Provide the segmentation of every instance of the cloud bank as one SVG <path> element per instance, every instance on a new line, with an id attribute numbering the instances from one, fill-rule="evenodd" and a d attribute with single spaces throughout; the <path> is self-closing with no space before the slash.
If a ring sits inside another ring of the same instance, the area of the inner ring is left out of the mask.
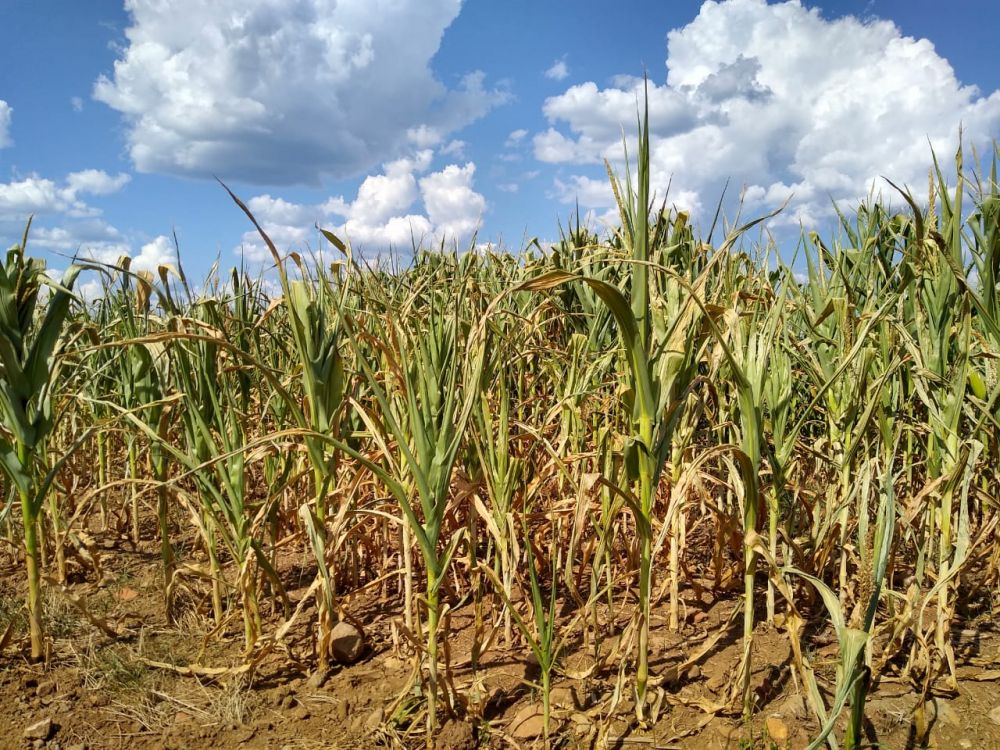
<path id="1" fill-rule="evenodd" d="M 365 257 L 374 258 L 390 248 L 405 253 L 409 253 L 413 241 L 424 247 L 444 241 L 449 246 L 454 242 L 460 250 L 477 230 L 487 206 L 486 198 L 474 189 L 475 163 L 450 164 L 437 171 L 430 171 L 433 155 L 431 149 L 423 149 L 410 156 L 385 163 L 380 173 L 367 176 L 351 201 L 337 195 L 317 204 L 293 203 L 266 193 L 247 200 L 248 206 L 280 250 L 317 250 L 315 225 L 332 230 Z M 255 232 L 246 232 L 238 251 L 251 262 L 268 262 L 271 256 Z"/>
<path id="2" fill-rule="evenodd" d="M 447 28 L 459 13 L 461 0 L 213 0 L 125 0 L 132 21 L 112 75 L 98 78 L 93 95 L 125 116 L 128 151 L 138 171 L 204 177 L 215 175 L 256 184 L 318 184 L 323 177 L 349 178 L 405 151 L 415 136 L 429 138 L 420 146 L 429 146 L 510 98 L 506 89 L 486 87 L 483 74 L 472 70 L 451 88 L 436 79 L 429 65 Z"/>
<path id="3" fill-rule="evenodd" d="M 966 144 L 986 148 L 1000 132 L 1000 90 L 985 95 L 975 87 L 961 84 L 952 68 L 928 40 L 903 36 L 894 22 L 846 17 L 829 20 L 796 0 L 772 5 L 760 0 L 705 2 L 693 22 L 667 34 L 666 81 L 649 84 L 653 179 L 661 197 L 672 177 L 671 195 L 677 203 L 690 208 L 714 204 L 728 178 L 746 189 L 747 208 L 758 212 L 779 205 L 791 195 L 795 199 L 780 220 L 814 223 L 830 213 L 832 199 L 851 202 L 885 186 L 880 176 L 911 184 L 917 194 L 926 183 L 932 148 L 945 160 L 955 151 L 961 125 Z M 536 158 L 574 172 L 555 181 L 553 193 L 561 200 L 604 209 L 612 204 L 598 171 L 580 169 L 607 159 L 620 164 L 622 131 L 633 135 L 642 80 L 620 75 L 606 88 L 587 81 L 546 100 L 543 111 L 552 126 L 532 138 Z"/>

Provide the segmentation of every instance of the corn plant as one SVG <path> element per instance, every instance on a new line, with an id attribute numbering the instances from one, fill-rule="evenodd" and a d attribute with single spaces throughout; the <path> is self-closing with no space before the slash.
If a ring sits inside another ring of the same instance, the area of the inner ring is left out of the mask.
<path id="1" fill-rule="evenodd" d="M 686 242 L 686 217 L 682 214 L 671 221 L 657 221 L 651 233 L 650 215 L 648 108 L 639 124 L 639 147 L 635 188 L 627 174 L 623 185 L 611 176 L 622 219 L 620 239 L 632 266 L 627 292 L 602 279 L 561 270 L 550 271 L 520 284 L 520 289 L 542 291 L 570 282 L 584 283 L 604 302 L 615 320 L 627 363 L 633 432 L 628 439 L 626 464 L 636 492 L 626 499 L 635 519 L 639 548 L 639 594 L 636 705 L 640 719 L 644 719 L 649 678 L 649 634 L 654 495 L 673 443 L 673 433 L 685 405 L 695 371 L 691 364 L 696 361 L 706 337 L 701 324 L 705 290 L 717 259 L 725 256 L 741 234 L 757 222 L 752 222 L 734 231 L 713 259 L 689 264 L 698 274 L 689 280 L 651 260 L 651 247 Z"/>
<path id="2" fill-rule="evenodd" d="M 523 543 L 529 557 L 528 574 L 531 599 L 531 620 L 525 619 L 516 608 L 506 587 L 493 570 L 488 567 L 484 569 L 512 614 L 514 621 L 537 661 L 541 680 L 540 689 L 542 700 L 543 728 L 543 741 L 548 748 L 550 740 L 551 706 L 551 681 L 564 641 L 558 632 L 559 597 L 558 574 L 560 564 L 558 545 L 549 556 L 549 578 L 550 586 L 547 599 L 543 587 L 543 582 L 538 570 L 539 564 L 538 555 L 528 530 L 526 526 L 523 531 Z M 552 530 L 554 534 L 560 529 L 556 525 Z"/>
<path id="3" fill-rule="evenodd" d="M 16 488 L 20 502 L 28 588 L 27 597 L 32 660 L 39 660 L 45 657 L 44 630 L 42 615 L 41 571 L 38 532 L 41 511 L 59 465 L 44 465 L 47 442 L 56 421 L 53 404 L 60 364 L 57 349 L 64 324 L 70 312 L 71 289 L 81 269 L 74 265 L 67 270 L 58 284 L 48 278 L 44 262 L 25 256 L 30 220 L 20 244 L 9 249 L 0 271 L 0 412 L 3 430 L 0 434 L 0 461 L 11 485 Z M 42 290 L 51 289 L 41 318 L 36 313 Z"/>
<path id="4" fill-rule="evenodd" d="M 444 577 L 461 537 L 455 536 L 440 550 L 442 526 L 449 500 L 453 468 L 473 409 L 477 406 L 484 361 L 484 345 L 458 317 L 460 294 L 450 312 L 443 304 L 431 304 L 411 328 L 390 322 L 390 348 L 383 349 L 391 370 L 384 384 L 362 351 L 357 338 L 352 336 L 358 361 L 378 410 L 378 422 L 370 419 L 385 453 L 390 453 L 389 441 L 393 442 L 400 457 L 393 465 L 406 468 L 408 476 L 390 476 L 385 470 L 367 461 L 393 492 L 422 555 L 425 571 L 427 694 L 427 744 L 432 748 L 437 725 L 438 675 L 438 640 L 441 611 L 440 592 Z M 413 504 L 405 485 L 409 478 L 415 487 L 419 504 Z M 397 393 L 403 410 L 398 419 L 389 394 Z M 407 304 L 417 307 L 420 300 L 412 296 Z"/>

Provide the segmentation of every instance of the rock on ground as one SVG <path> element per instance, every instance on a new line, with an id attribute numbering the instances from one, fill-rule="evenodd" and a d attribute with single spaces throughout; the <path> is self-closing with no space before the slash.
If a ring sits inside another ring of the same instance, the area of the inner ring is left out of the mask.
<path id="1" fill-rule="evenodd" d="M 363 635 L 356 627 L 347 622 L 342 621 L 336 624 L 331 633 L 330 651 L 333 658 L 338 662 L 344 664 L 353 664 L 362 656 L 365 647 Z"/>
<path id="2" fill-rule="evenodd" d="M 49 739 L 53 733 L 54 725 L 51 718 L 47 717 L 26 728 L 23 733 L 23 737 L 28 740 L 40 740 L 44 741 Z"/>

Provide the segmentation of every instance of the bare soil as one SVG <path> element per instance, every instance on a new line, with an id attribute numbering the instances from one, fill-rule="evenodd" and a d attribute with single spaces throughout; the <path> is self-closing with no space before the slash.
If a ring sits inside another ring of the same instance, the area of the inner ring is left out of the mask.
<path id="1" fill-rule="evenodd" d="M 53 649 L 47 666 L 29 664 L 16 637 L 0 657 L 0 748 L 96 749 L 193 748 L 330 748 L 423 747 L 424 714 L 412 690 L 414 656 L 401 632 L 399 595 L 380 596 L 380 585 L 367 587 L 348 601 L 348 609 L 364 629 L 368 650 L 357 664 L 333 667 L 324 680 L 313 674 L 312 602 L 304 608 L 285 644 L 244 674 L 183 674 L 183 667 L 238 668 L 243 664 L 242 623 L 238 616 L 214 633 L 206 616 L 204 595 L 194 586 L 180 597 L 181 614 L 168 626 L 162 611 L 157 550 L 152 543 L 135 548 L 107 534 L 98 540 L 104 577 L 98 585 L 71 571 L 67 589 L 93 617 L 102 618 L 124 633 L 116 640 L 101 632 L 67 598 L 50 587 L 45 602 Z M 632 644 L 628 636 L 629 611 L 601 613 L 602 633 L 582 636 L 579 623 L 573 628 L 553 690 L 553 745 L 569 748 L 804 748 L 817 730 L 792 670 L 789 640 L 783 631 L 762 625 L 757 632 L 753 675 L 757 704 L 753 725 L 743 726 L 727 695 L 741 654 L 739 617 L 730 618 L 737 596 L 687 590 L 683 628 L 670 633 L 662 606 L 653 615 L 651 670 L 662 680 L 652 696 L 655 721 L 647 729 L 638 726 L 632 701 Z M 1000 748 L 1000 635 L 997 621 L 982 618 L 955 628 L 958 691 L 920 696 L 903 676 L 884 675 L 868 698 L 866 731 L 873 748 Z M 446 625 L 445 654 L 458 704 L 453 718 L 443 713 L 434 746 L 450 750 L 541 746 L 538 692 L 529 685 L 538 675 L 522 643 L 506 647 L 500 634 L 472 670 L 471 652 L 476 626 L 475 608 L 468 603 L 453 610 Z M 23 574 L 6 552 L 0 570 L 0 630 L 19 617 Z M 828 700 L 834 681 L 838 647 L 831 633 L 821 628 L 809 635 L 808 647 Z M 279 560 L 293 608 L 306 593 L 315 573 L 304 550 Z M 282 616 L 279 607 L 264 603 L 265 632 L 273 631 Z M 688 668 L 677 668 L 712 642 L 706 656 Z M 28 734 L 25 730 L 47 720 L 52 722 Z"/>

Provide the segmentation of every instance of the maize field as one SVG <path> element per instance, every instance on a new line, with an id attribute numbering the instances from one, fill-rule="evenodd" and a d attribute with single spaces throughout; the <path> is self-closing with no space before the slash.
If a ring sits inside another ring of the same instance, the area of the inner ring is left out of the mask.
<path id="1" fill-rule="evenodd" d="M 882 195 L 840 213 L 836 230 L 779 243 L 768 231 L 768 215 L 699 224 L 650 191 L 648 127 L 643 120 L 629 172 L 609 175 L 621 215 L 615 228 L 596 228 L 576 216 L 553 243 L 532 242 L 521 252 L 417 247 L 407 262 L 368 264 L 341 238 L 323 230 L 319 253 L 277 248 L 257 226 L 274 259 L 265 274 L 217 271 L 194 284 L 178 266 L 152 274 L 80 262 L 57 280 L 31 254 L 31 227 L 0 265 L 0 449 L 3 469 L 0 566 L 0 695 L 4 696 L 7 747 L 297 747 L 832 748 L 1000 745 L 1000 306 L 1000 152 L 983 165 L 931 159 L 926 195 L 886 182 Z M 100 275 L 105 289 L 96 301 L 73 294 L 79 273 Z M 220 190 L 219 210 L 251 211 Z"/>

